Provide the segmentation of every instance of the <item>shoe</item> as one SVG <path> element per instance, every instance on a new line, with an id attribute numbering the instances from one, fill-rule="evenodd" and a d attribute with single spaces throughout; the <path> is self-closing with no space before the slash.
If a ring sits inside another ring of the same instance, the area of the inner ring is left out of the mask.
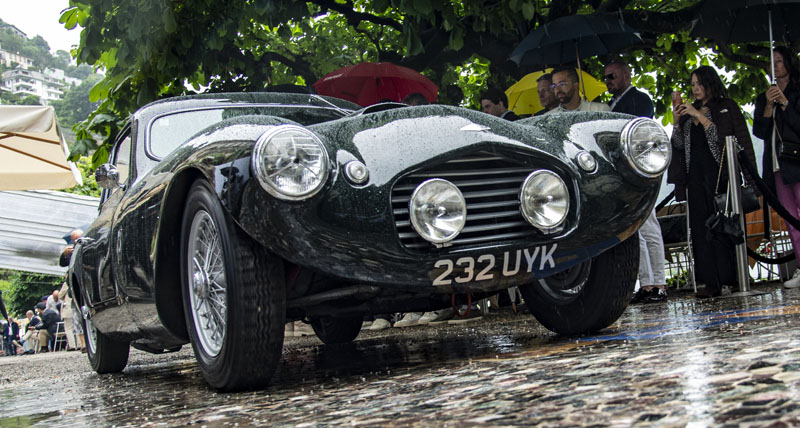
<path id="1" fill-rule="evenodd" d="M 791 279 L 788 280 L 783 283 L 783 287 L 787 289 L 792 289 L 800 287 L 800 269 L 796 269 Z"/>
<path id="2" fill-rule="evenodd" d="M 631 304 L 640 303 L 650 303 L 659 302 L 667 300 L 666 290 L 655 286 L 646 290 L 644 288 L 640 288 L 634 295 L 633 299 L 631 300 Z"/>
<path id="3" fill-rule="evenodd" d="M 650 294 L 644 300 L 649 303 L 667 301 L 667 294 L 665 288 L 655 287 L 650 290 Z"/>
<path id="4" fill-rule="evenodd" d="M 410 313 L 405 313 L 403 317 L 399 321 L 395 322 L 394 327 L 399 327 L 399 328 L 417 325 L 418 321 L 421 317 L 423 313 L 415 312 L 408 312 Z"/>
<path id="5" fill-rule="evenodd" d="M 425 324 L 430 324 L 442 322 L 450 319 L 454 316 L 454 312 L 452 308 L 447 308 L 442 310 L 427 312 L 422 315 L 418 321 L 418 324 L 424 325 Z"/>
<path id="6" fill-rule="evenodd" d="M 378 318 L 374 320 L 369 328 L 369 330 L 374 331 L 380 331 L 392 327 L 391 323 L 387 320 L 382 318 Z"/>
<path id="7" fill-rule="evenodd" d="M 454 318 L 447 321 L 449 325 L 454 325 L 467 323 L 475 321 L 482 319 L 481 311 L 476 307 L 471 307 L 468 313 L 464 310 L 459 312 L 459 314 L 455 314 Z"/>
<path id="8" fill-rule="evenodd" d="M 698 298 L 702 299 L 716 297 L 722 294 L 720 289 L 718 289 L 706 286 L 698 289 L 695 295 Z"/>
<path id="9" fill-rule="evenodd" d="M 633 295 L 632 300 L 631 298 L 630 304 L 637 304 L 643 302 L 646 295 L 649 294 L 649 291 L 645 291 L 644 289 L 640 287 Z"/>

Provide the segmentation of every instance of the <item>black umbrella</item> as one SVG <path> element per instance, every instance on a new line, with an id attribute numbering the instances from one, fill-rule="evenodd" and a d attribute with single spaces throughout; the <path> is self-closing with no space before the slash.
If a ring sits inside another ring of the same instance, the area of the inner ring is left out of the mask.
<path id="1" fill-rule="evenodd" d="M 563 64 L 576 61 L 578 65 L 580 77 L 580 58 L 609 54 L 618 51 L 642 41 L 638 33 L 632 28 L 624 23 L 618 14 L 595 14 L 591 15 L 572 15 L 558 18 L 538 27 L 527 36 L 523 40 L 512 52 L 509 59 L 520 65 L 534 69 L 541 69 L 550 66 Z"/>
<path id="2" fill-rule="evenodd" d="M 772 42 L 776 39 L 788 44 L 800 38 L 800 0 L 706 0 L 702 7 L 690 33 L 691 37 L 704 37 L 713 39 L 720 44 L 768 41 L 772 48 Z M 770 48 L 771 56 L 772 76 L 774 76 L 774 59 Z"/>

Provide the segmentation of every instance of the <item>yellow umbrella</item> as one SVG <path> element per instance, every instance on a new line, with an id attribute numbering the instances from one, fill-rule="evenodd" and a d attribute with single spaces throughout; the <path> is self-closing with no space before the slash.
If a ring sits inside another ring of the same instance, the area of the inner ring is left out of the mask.
<path id="1" fill-rule="evenodd" d="M 514 111 L 517 115 L 532 114 L 544 108 L 539 101 L 537 90 L 537 79 L 544 74 L 551 72 L 552 69 L 547 69 L 543 71 L 534 72 L 526 75 L 519 81 L 510 87 L 505 92 L 509 101 L 509 109 Z M 607 91 L 607 86 L 584 71 L 582 71 L 583 88 L 585 89 L 584 99 L 592 100 L 601 94 Z"/>

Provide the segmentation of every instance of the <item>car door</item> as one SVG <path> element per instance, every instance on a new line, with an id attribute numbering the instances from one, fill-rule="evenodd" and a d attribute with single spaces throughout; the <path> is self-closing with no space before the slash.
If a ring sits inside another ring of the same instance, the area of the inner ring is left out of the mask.
<path id="1" fill-rule="evenodd" d="M 131 177 L 132 153 L 132 141 L 129 126 L 123 130 L 114 147 L 111 156 L 111 162 L 116 168 L 119 174 L 119 187 L 112 189 L 106 189 L 102 192 L 98 217 L 86 233 L 82 242 L 81 259 L 82 268 L 84 272 L 84 284 L 88 281 L 91 285 L 83 287 L 92 306 L 115 301 L 119 294 L 119 289 L 115 282 L 114 267 L 112 261 L 112 235 L 113 225 L 120 204 L 128 188 Z"/>

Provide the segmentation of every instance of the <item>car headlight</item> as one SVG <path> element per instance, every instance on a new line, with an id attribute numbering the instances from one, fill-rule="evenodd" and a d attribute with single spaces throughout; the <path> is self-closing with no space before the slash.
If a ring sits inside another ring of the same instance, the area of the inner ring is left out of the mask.
<path id="1" fill-rule="evenodd" d="M 537 170 L 528 175 L 521 188 L 520 198 L 521 212 L 528 222 L 535 227 L 546 232 L 562 224 L 566 218 L 569 210 L 569 191 L 563 180 L 554 172 L 546 170 Z"/>
<path id="2" fill-rule="evenodd" d="M 251 161 L 254 173 L 262 187 L 272 195 L 278 198 L 288 200 L 300 200 L 314 195 L 323 187 L 329 171 L 328 155 L 322 143 L 317 136 L 307 129 L 294 125 L 281 125 L 262 135 L 257 141 L 254 147 Z"/>
<path id="3" fill-rule="evenodd" d="M 460 190 L 451 182 L 441 179 L 430 179 L 420 184 L 413 192 L 409 204 L 409 210 L 412 227 L 426 240 L 435 244 L 443 244 L 455 238 L 462 230 L 466 221 L 466 202 Z"/>
<path id="4" fill-rule="evenodd" d="M 654 121 L 646 118 L 640 118 L 632 121 L 626 125 L 622 132 L 621 140 L 623 153 L 631 166 L 640 174 L 646 177 L 655 177 L 662 173 L 669 165 L 671 154 L 671 147 L 669 138 L 663 128 Z"/>

